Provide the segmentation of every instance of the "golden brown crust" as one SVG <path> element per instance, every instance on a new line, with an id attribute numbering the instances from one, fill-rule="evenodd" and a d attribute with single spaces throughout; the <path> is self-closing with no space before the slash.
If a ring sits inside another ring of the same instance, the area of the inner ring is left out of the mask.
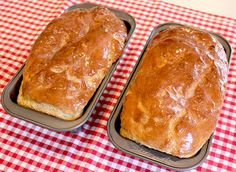
<path id="1" fill-rule="evenodd" d="M 26 63 L 23 74 L 23 80 L 17 102 L 21 105 L 67 120 L 72 120 L 78 118 L 89 100 L 92 96 L 113 63 L 118 59 L 122 52 L 127 35 L 127 31 L 123 22 L 107 9 L 99 7 L 87 10 L 77 10 L 66 13 L 55 19 L 49 24 L 36 41 L 32 48 L 31 53 Z"/>
<path id="2" fill-rule="evenodd" d="M 121 135 L 154 149 L 183 158 L 191 157 L 200 149 L 214 131 L 224 97 L 227 68 L 227 59 L 222 45 L 209 34 L 194 28 L 188 27 L 172 27 L 156 35 L 145 52 L 141 66 L 126 95 L 121 114 Z"/>

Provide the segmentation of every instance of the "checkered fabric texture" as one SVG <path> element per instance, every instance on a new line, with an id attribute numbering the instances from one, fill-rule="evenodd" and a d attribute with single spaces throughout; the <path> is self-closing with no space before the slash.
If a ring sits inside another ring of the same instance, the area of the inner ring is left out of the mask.
<path id="1" fill-rule="evenodd" d="M 236 20 L 224 17 L 201 12 L 160 1 L 142 0 L 126 0 L 122 1 L 108 0 L 100 0 L 102 1 L 91 0 L 89 2 L 124 11 L 130 13 L 136 20 L 137 26 L 133 37 L 124 53 L 118 66 L 112 78 L 104 92 L 94 112 L 87 122 L 75 133 L 68 132 L 62 133 L 51 131 L 19 119 L 13 117 L 6 113 L 0 104 L 0 170 L 5 171 L 106 171 L 166 171 L 167 169 L 141 159 L 126 154 L 115 148 L 109 140 L 106 127 L 108 119 L 121 91 L 141 52 L 153 28 L 159 24 L 167 22 L 176 22 L 193 26 L 220 34 L 226 38 L 232 46 L 233 52 L 229 69 L 228 81 L 226 97 L 224 103 L 214 136 L 213 142 L 208 156 L 204 163 L 192 171 L 236 171 L 236 50 Z M 2 0 L 0 3 L 0 93 L 5 86 L 28 57 L 31 47 L 37 37 L 51 20 L 59 15 L 67 8 L 72 5 L 83 1 L 49 0 L 40 1 L 18 0 Z"/>

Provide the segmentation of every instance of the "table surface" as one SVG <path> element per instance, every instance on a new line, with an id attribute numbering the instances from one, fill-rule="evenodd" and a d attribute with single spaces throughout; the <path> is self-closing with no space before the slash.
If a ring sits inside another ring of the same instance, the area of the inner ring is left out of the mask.
<path id="1" fill-rule="evenodd" d="M 220 16 L 230 17 L 236 19 L 236 11 L 235 9 L 236 5 L 236 1 L 234 0 L 163 0 L 163 1 L 171 3 L 177 5 L 201 11 L 206 12 L 213 14 L 222 15 Z"/>
<path id="2" fill-rule="evenodd" d="M 76 170 L 81 171 L 164 171 L 168 171 L 168 169 L 149 162 L 126 154 L 114 147 L 108 138 L 106 127 L 107 121 L 122 89 L 153 28 L 159 24 L 167 22 L 176 22 L 193 26 L 217 33 L 225 37 L 232 46 L 233 52 L 229 68 L 227 90 L 226 95 L 220 116 L 217 125 L 209 155 L 203 164 L 192 171 L 203 171 L 207 170 L 218 171 L 236 171 L 236 50 L 236 20 L 225 16 L 212 14 L 209 11 L 205 12 L 175 5 L 165 1 L 131 0 L 116 1 L 104 0 L 99 1 L 93 0 L 88 1 L 94 3 L 128 12 L 135 18 L 137 25 L 133 37 L 124 53 L 116 70 L 91 117 L 76 133 L 67 132 L 61 133 L 52 131 L 13 117 L 5 112 L 0 104 L 0 171 L 72 171 Z M 41 1 L 25 1 L 21 0 L 17 1 L 6 0 L 0 2 L 0 80 L 0 94 L 8 82 L 28 57 L 32 44 L 43 29 L 51 20 L 61 14 L 65 9 L 74 4 L 84 2 L 84 1 L 67 0 Z"/>

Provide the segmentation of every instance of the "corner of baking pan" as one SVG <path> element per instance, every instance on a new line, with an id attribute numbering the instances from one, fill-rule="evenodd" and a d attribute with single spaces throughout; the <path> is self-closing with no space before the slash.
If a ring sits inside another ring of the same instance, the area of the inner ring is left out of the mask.
<path id="1" fill-rule="evenodd" d="M 7 100 L 8 102 L 9 100 L 7 96 L 7 93 L 9 89 L 9 86 L 10 88 L 12 82 L 18 77 L 19 77 L 19 73 L 21 73 L 25 65 L 25 62 L 16 72 L 10 80 L 5 86 L 1 94 L 1 103 L 4 110 L 9 113 L 10 112 L 12 112 L 8 109 L 10 109 L 7 104 Z"/>

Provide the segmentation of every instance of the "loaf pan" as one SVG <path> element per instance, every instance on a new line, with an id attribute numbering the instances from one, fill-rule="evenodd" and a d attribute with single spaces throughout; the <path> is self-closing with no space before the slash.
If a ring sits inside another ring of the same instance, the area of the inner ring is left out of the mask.
<path id="1" fill-rule="evenodd" d="M 21 106 L 16 103 L 17 97 L 19 92 L 19 88 L 23 77 L 22 76 L 24 65 L 21 67 L 5 88 L 2 94 L 2 103 L 4 110 L 13 116 L 27 121 L 52 130 L 61 131 L 72 131 L 84 124 L 89 118 L 94 110 L 96 105 L 108 83 L 116 67 L 119 62 L 119 58 L 112 66 L 108 73 L 92 97 L 87 105 L 84 109 L 82 116 L 77 119 L 73 121 L 65 121 L 61 119 L 30 109 Z M 110 9 L 117 17 L 124 21 L 127 28 L 128 34 L 127 39 L 125 43 L 125 49 L 134 31 L 136 25 L 135 21 L 133 17 L 127 13 L 113 9 Z M 93 4 L 83 3 L 85 4 L 79 4 L 69 7 L 65 12 L 73 10 L 87 9 L 98 6 Z"/>
<path id="2" fill-rule="evenodd" d="M 131 155 L 154 163 L 161 166 L 174 170 L 188 170 L 194 168 L 198 166 L 206 159 L 211 143 L 213 134 L 209 139 L 199 151 L 199 152 L 192 157 L 188 158 L 179 158 L 144 146 L 133 141 L 123 137 L 119 134 L 120 128 L 120 115 L 122 108 L 122 106 L 125 96 L 127 90 L 134 77 L 138 71 L 139 65 L 142 60 L 143 55 L 147 47 L 154 36 L 159 32 L 166 29 L 171 26 L 181 25 L 180 24 L 174 23 L 166 23 L 160 25 L 154 29 L 149 38 L 141 54 L 139 59 L 134 68 L 121 94 L 109 119 L 107 125 L 107 129 L 108 135 L 111 141 L 115 147 L 126 153 Z M 211 33 L 223 46 L 227 55 L 229 62 L 231 55 L 231 48 L 228 42 L 224 38 L 217 34 Z"/>

